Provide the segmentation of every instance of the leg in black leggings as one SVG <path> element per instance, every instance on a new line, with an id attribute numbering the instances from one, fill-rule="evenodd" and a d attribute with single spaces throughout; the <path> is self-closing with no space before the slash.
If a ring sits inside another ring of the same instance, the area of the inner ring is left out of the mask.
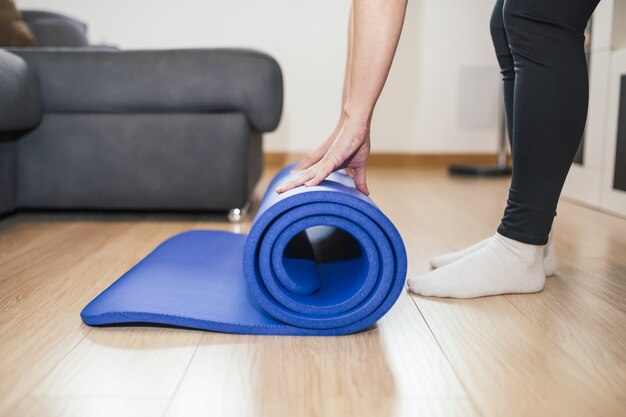
<path id="1" fill-rule="evenodd" d="M 420 277 L 408 279 L 410 291 L 427 296 L 466 298 L 512 293 L 530 293 L 541 291 L 545 285 L 544 249 L 551 227 L 560 193 L 581 138 L 586 118 L 588 94 L 587 69 L 583 46 L 583 30 L 599 0 L 498 0 L 492 21 L 491 28 L 505 84 L 504 90 L 507 115 L 512 142 L 513 174 L 507 207 L 497 234 L 483 242 L 461 258 Z"/>
<path id="2" fill-rule="evenodd" d="M 547 242 L 560 192 L 581 139 L 586 119 L 588 96 L 587 66 L 584 51 L 584 29 L 599 0 L 498 0 L 492 21 L 492 35 L 505 82 L 505 100 L 512 141 L 513 174 L 507 207 L 498 232 L 502 235 L 524 243 L 542 245 Z"/>

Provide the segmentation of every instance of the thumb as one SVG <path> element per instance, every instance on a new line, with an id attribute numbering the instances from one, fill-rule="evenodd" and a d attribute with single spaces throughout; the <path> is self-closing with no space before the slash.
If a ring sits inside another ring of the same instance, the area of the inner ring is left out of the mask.
<path id="1" fill-rule="evenodd" d="M 354 181 L 356 188 L 364 194 L 369 196 L 369 191 L 366 182 L 366 167 L 364 166 L 354 168 Z"/>

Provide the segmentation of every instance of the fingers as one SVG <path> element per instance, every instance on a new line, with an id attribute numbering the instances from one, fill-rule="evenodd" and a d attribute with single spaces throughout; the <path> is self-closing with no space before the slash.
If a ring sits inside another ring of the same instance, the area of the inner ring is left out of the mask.
<path id="1" fill-rule="evenodd" d="M 302 185 L 311 179 L 313 175 L 311 172 L 311 168 L 303 171 L 300 174 L 289 181 L 276 188 L 276 192 L 280 194 L 293 189 L 297 187 Z"/>
<path id="2" fill-rule="evenodd" d="M 315 186 L 324 180 L 333 172 L 335 167 L 332 163 L 328 162 L 321 162 L 313 177 L 303 184 L 307 187 Z"/>
<path id="3" fill-rule="evenodd" d="M 370 195 L 366 182 L 366 166 L 360 166 L 355 168 L 354 169 L 354 180 L 356 188 L 361 192 L 366 195 Z"/>
<path id="4" fill-rule="evenodd" d="M 320 161 L 318 163 L 303 171 L 296 177 L 276 188 L 276 192 L 280 194 L 303 185 L 308 187 L 317 185 L 332 173 L 334 169 L 333 165 L 327 161 Z"/>
<path id="5" fill-rule="evenodd" d="M 276 188 L 276 193 L 283 193 L 303 185 L 309 187 L 317 185 L 327 178 L 331 173 L 340 168 L 347 168 L 348 174 L 353 177 L 356 188 L 365 195 L 369 195 L 369 191 L 366 183 L 365 167 L 370 148 L 368 136 L 358 137 L 349 136 L 347 134 L 334 141 L 326 151 L 320 148 L 307 156 L 291 172 L 301 170 L 296 176 L 289 181 Z"/>

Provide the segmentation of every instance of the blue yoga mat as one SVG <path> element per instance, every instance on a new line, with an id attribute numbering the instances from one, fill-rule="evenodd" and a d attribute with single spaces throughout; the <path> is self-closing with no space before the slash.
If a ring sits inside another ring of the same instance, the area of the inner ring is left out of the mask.
<path id="1" fill-rule="evenodd" d="M 249 235 L 218 231 L 196 230 L 177 235 L 167 240 L 88 304 L 80 315 L 87 325 L 138 324 L 162 324 L 229 333 L 283 335 L 337 335 L 353 333 L 370 327 L 389 310 L 402 292 L 406 275 L 407 261 L 403 242 L 396 228 L 371 200 L 355 189 L 352 179 L 343 173 L 334 173 L 317 187 L 301 187 L 280 195 L 273 191 L 277 186 L 293 177 L 288 166 L 275 176 L 263 198 Z"/>

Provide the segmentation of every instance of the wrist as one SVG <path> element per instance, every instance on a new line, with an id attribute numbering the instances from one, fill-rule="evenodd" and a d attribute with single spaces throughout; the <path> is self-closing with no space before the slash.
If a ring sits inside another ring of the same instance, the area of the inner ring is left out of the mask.
<path id="1" fill-rule="evenodd" d="M 362 108 L 358 108 L 347 105 L 344 107 L 342 117 L 345 123 L 356 127 L 360 127 L 364 128 L 368 130 L 371 122 L 372 115 L 372 111 L 368 109 Z"/>
<path id="2" fill-rule="evenodd" d="M 370 130 L 370 118 L 362 118 L 354 119 L 346 115 L 341 129 L 342 137 L 348 137 L 359 145 L 365 142 L 369 138 Z"/>

